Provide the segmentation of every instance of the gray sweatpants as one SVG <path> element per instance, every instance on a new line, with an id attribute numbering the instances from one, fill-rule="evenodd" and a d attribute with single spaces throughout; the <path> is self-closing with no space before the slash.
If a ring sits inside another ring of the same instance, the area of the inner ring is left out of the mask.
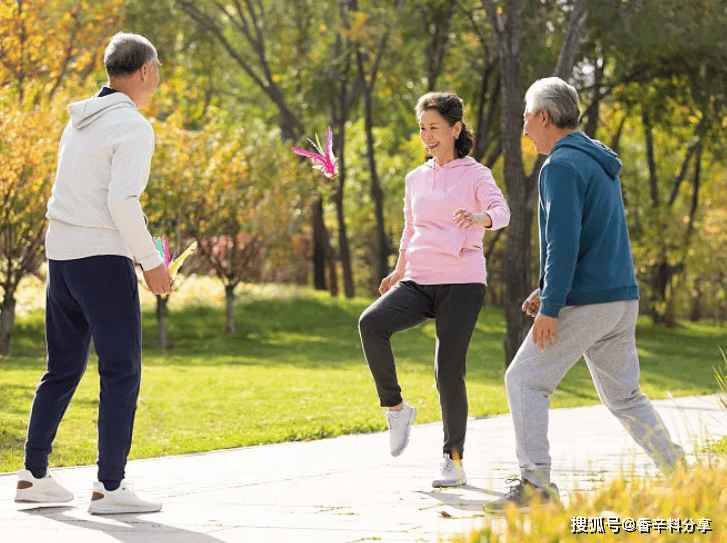
<path id="1" fill-rule="evenodd" d="M 633 438 L 660 468 L 671 468 L 684 454 L 680 446 L 673 443 L 660 417 L 639 387 L 639 363 L 635 341 L 635 329 L 638 312 L 638 300 L 628 300 L 608 303 L 564 307 L 559 313 L 557 327 L 560 338 L 543 352 L 533 343 L 531 330 L 517 353 L 505 375 L 509 405 L 514 424 L 517 455 L 523 479 L 543 488 L 550 480 L 551 460 L 547 435 L 550 398 L 558 384 L 583 355 L 601 401 L 618 419 Z"/>

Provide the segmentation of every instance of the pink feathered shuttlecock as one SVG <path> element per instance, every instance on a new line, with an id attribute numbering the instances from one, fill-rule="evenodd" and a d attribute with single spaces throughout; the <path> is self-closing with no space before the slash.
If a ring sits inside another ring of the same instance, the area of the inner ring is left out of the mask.
<path id="1" fill-rule="evenodd" d="M 314 167 L 322 172 L 327 178 L 332 179 L 338 176 L 338 167 L 336 159 L 332 151 L 332 131 L 329 125 L 327 130 L 326 143 L 322 151 L 320 147 L 320 142 L 316 143 L 309 139 L 308 140 L 311 144 L 318 152 L 316 153 L 293 147 L 292 149 L 295 154 L 309 158 L 315 162 Z"/>

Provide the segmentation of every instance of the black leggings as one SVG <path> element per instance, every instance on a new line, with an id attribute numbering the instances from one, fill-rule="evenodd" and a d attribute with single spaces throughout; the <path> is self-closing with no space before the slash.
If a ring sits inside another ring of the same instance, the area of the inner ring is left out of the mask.
<path id="1" fill-rule="evenodd" d="M 467 352 L 485 294 L 485 285 L 481 283 L 426 285 L 420 285 L 412 281 L 401 281 L 364 311 L 359 320 L 359 328 L 364 354 L 374 379 L 382 407 L 394 407 L 402 402 L 401 389 L 398 382 L 390 337 L 396 332 L 414 327 L 430 319 L 435 319 L 436 326 L 435 377 L 440 399 L 444 432 L 444 442 L 443 451 L 451 455 L 453 449 L 463 458 L 468 409 L 465 381 Z"/>

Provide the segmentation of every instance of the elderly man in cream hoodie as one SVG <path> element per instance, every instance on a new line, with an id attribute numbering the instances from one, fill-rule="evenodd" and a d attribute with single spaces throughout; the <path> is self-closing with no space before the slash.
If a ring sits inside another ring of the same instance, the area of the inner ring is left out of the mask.
<path id="1" fill-rule="evenodd" d="M 86 368 L 92 338 L 96 349 L 101 384 L 98 419 L 98 482 L 94 482 L 89 511 L 96 514 L 160 511 L 162 504 L 139 499 L 124 478 L 141 378 L 141 315 L 134 261 L 141 266 L 145 281 L 153 294 L 169 294 L 172 281 L 151 238 L 139 199 L 147 184 L 154 145 L 153 128 L 137 110 L 147 105 L 159 82 L 159 63 L 155 47 L 143 36 L 121 33 L 111 39 L 103 59 L 109 82 L 95 97 L 69 105 L 70 120 L 62 134 L 56 176 L 47 212 L 49 223 L 46 239 L 48 266 L 46 317 L 47 369 L 36 390 L 32 406 L 25 449 L 25 469 L 20 472 L 16 494 L 17 502 L 68 502 L 75 496 L 56 481 L 48 470 L 48 459 L 59 424 Z"/>

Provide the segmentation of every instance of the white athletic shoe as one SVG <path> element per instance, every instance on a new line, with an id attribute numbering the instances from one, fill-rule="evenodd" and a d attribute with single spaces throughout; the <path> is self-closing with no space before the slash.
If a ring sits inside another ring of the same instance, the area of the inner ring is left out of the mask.
<path id="1" fill-rule="evenodd" d="M 101 482 L 93 482 L 93 492 L 89 510 L 90 514 L 106 514 L 139 513 L 156 512 L 161 510 L 162 504 L 158 502 L 151 502 L 140 499 L 133 491 L 132 484 L 124 480 L 119 488 L 113 491 L 107 491 Z"/>
<path id="2" fill-rule="evenodd" d="M 401 410 L 393 410 L 385 409 L 381 412 L 386 416 L 389 430 L 390 440 L 390 452 L 392 456 L 397 457 L 404 451 L 408 444 L 411 425 L 416 417 L 417 410 L 403 402 L 403 406 Z"/>
<path id="3" fill-rule="evenodd" d="M 467 479 L 461 463 L 453 461 L 449 454 L 445 453 L 444 455 L 444 459 L 440 467 L 440 472 L 439 477 L 433 480 L 432 485 L 435 488 L 462 486 L 467 483 Z"/>
<path id="4" fill-rule="evenodd" d="M 73 500 L 74 495 L 58 483 L 48 470 L 44 478 L 36 479 L 29 470 L 23 470 L 18 473 L 18 480 L 15 498 L 15 502 L 40 503 L 54 503 L 67 502 Z"/>

